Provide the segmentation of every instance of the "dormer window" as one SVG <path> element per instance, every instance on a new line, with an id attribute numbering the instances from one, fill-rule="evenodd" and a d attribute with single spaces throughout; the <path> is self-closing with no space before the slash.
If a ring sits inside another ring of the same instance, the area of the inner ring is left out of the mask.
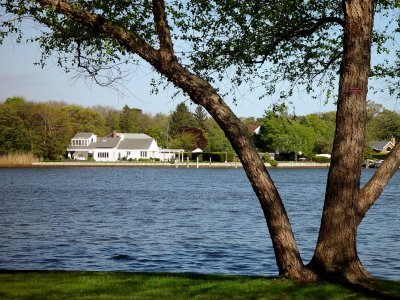
<path id="1" fill-rule="evenodd" d="M 74 146 L 87 146 L 89 145 L 89 141 L 85 139 L 72 139 L 71 141 L 71 145 Z"/>

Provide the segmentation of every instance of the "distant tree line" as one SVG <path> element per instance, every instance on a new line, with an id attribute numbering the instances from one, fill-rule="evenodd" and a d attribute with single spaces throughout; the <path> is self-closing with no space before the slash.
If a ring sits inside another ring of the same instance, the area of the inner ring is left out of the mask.
<path id="1" fill-rule="evenodd" d="M 27 101 L 21 97 L 10 97 L 0 104 L 0 155 L 16 152 L 30 152 L 38 157 L 49 160 L 62 159 L 65 155 L 67 147 L 72 137 L 78 132 L 92 132 L 100 136 L 105 136 L 114 130 L 118 132 L 145 133 L 156 139 L 160 147 L 167 148 L 183 149 L 189 152 L 199 147 L 206 152 L 234 152 L 227 138 L 213 119 L 199 106 L 194 107 L 192 112 L 189 106 L 183 102 L 178 104 L 175 109 L 170 115 L 159 113 L 155 115 L 148 114 L 137 108 L 131 108 L 126 105 L 120 110 L 111 107 L 98 105 L 90 108 L 53 101 L 43 103 Z M 301 153 L 308 158 L 317 153 L 331 153 L 335 121 L 335 113 L 331 112 L 301 116 L 290 115 L 286 106 L 276 106 L 265 112 L 264 118 L 242 118 L 247 125 L 261 125 L 261 132 L 257 135 L 253 135 L 255 144 L 261 152 L 271 152 L 278 153 L 286 159 L 293 159 L 292 154 Z M 393 137 L 400 138 L 400 114 L 386 109 L 382 106 L 370 101 L 368 107 L 368 123 L 367 130 L 369 140 L 384 140 Z"/>
<path id="2" fill-rule="evenodd" d="M 310 158 L 314 155 L 320 153 L 331 153 L 332 149 L 336 115 L 335 112 L 329 112 L 300 116 L 290 115 L 286 106 L 282 105 L 278 105 L 267 111 L 264 117 L 261 121 L 261 127 L 260 134 L 253 136 L 256 146 L 263 152 L 269 152 L 278 153 L 277 157 L 283 159 L 294 159 L 297 154 L 302 153 L 303 156 Z M 372 101 L 368 101 L 367 110 L 367 143 L 378 140 L 389 140 L 393 137 L 400 140 L 400 115 L 398 112 L 386 109 L 383 106 Z"/>
<path id="3" fill-rule="evenodd" d="M 191 151 L 198 147 L 206 151 L 228 151 L 233 152 L 229 143 L 222 131 L 218 126 L 206 113 L 201 107 L 197 107 L 193 114 L 184 103 L 180 103 L 170 115 L 159 113 L 155 115 L 148 114 L 139 109 L 130 107 L 126 105 L 120 110 L 111 107 L 98 105 L 88 108 L 77 105 L 72 105 L 57 101 L 39 102 L 26 101 L 23 97 L 11 97 L 0 103 L 0 155 L 16 152 L 32 152 L 35 156 L 47 160 L 62 159 L 65 155 L 67 147 L 72 137 L 78 132 L 92 132 L 99 136 L 104 136 L 115 130 L 119 132 L 144 133 L 156 139 L 160 147 L 167 148 L 178 148 Z"/>

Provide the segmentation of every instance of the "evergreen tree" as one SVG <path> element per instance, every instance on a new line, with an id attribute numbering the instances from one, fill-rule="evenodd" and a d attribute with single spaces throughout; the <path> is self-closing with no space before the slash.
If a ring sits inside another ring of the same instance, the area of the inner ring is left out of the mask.
<path id="1" fill-rule="evenodd" d="M 204 108 L 199 105 L 195 108 L 194 117 L 196 120 L 201 129 L 206 130 L 207 130 L 206 126 L 208 117 L 207 118 L 207 113 Z"/>
<path id="2" fill-rule="evenodd" d="M 194 116 L 184 102 L 181 102 L 172 113 L 170 116 L 169 127 L 169 134 L 173 137 L 174 137 L 182 130 L 186 128 L 193 127 L 197 127 L 197 123 L 195 118 Z"/>

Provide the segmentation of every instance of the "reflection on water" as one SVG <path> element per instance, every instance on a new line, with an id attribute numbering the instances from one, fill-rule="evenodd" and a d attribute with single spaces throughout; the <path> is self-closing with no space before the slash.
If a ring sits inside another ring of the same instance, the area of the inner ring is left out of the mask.
<path id="1" fill-rule="evenodd" d="M 67 168 L 63 169 L 0 169 L 0 179 L 2 186 L 0 193 L 0 269 L 114 270 L 272 275 L 277 274 L 274 256 L 262 212 L 243 170 L 170 169 Z M 400 177 L 398 173 L 360 227 L 358 239 L 359 255 L 369 271 L 376 276 L 400 280 L 400 258 L 399 209 L 395 202 L 398 198 Z M 304 260 L 310 259 L 316 243 L 322 207 L 327 170 L 290 170 L 274 169 L 270 172 L 282 195 Z M 364 180 L 373 173 L 367 169 L 363 174 Z"/>

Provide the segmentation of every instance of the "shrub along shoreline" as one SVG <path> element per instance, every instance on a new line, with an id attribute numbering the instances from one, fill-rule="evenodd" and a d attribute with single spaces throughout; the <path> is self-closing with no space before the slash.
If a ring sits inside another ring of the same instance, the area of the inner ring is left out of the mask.
<path id="1" fill-rule="evenodd" d="M 377 299 L 361 291 L 354 291 L 341 285 L 321 281 L 308 284 L 303 284 L 277 277 L 245 276 L 215 275 L 180 273 L 146 273 L 67 271 L 4 271 L 0 272 L 0 299 L 7 299 L 320 299 Z M 399 282 L 391 281 L 379 281 L 376 286 L 391 293 L 394 298 L 400 297 L 400 287 Z"/>
<path id="2" fill-rule="evenodd" d="M 17 153 L 12 153 L 0 156 L 0 167 L 8 167 L 17 166 L 15 167 L 22 166 L 32 166 L 32 164 L 38 160 L 32 153 L 28 152 L 29 153 L 21 152 L 15 152 Z"/>

